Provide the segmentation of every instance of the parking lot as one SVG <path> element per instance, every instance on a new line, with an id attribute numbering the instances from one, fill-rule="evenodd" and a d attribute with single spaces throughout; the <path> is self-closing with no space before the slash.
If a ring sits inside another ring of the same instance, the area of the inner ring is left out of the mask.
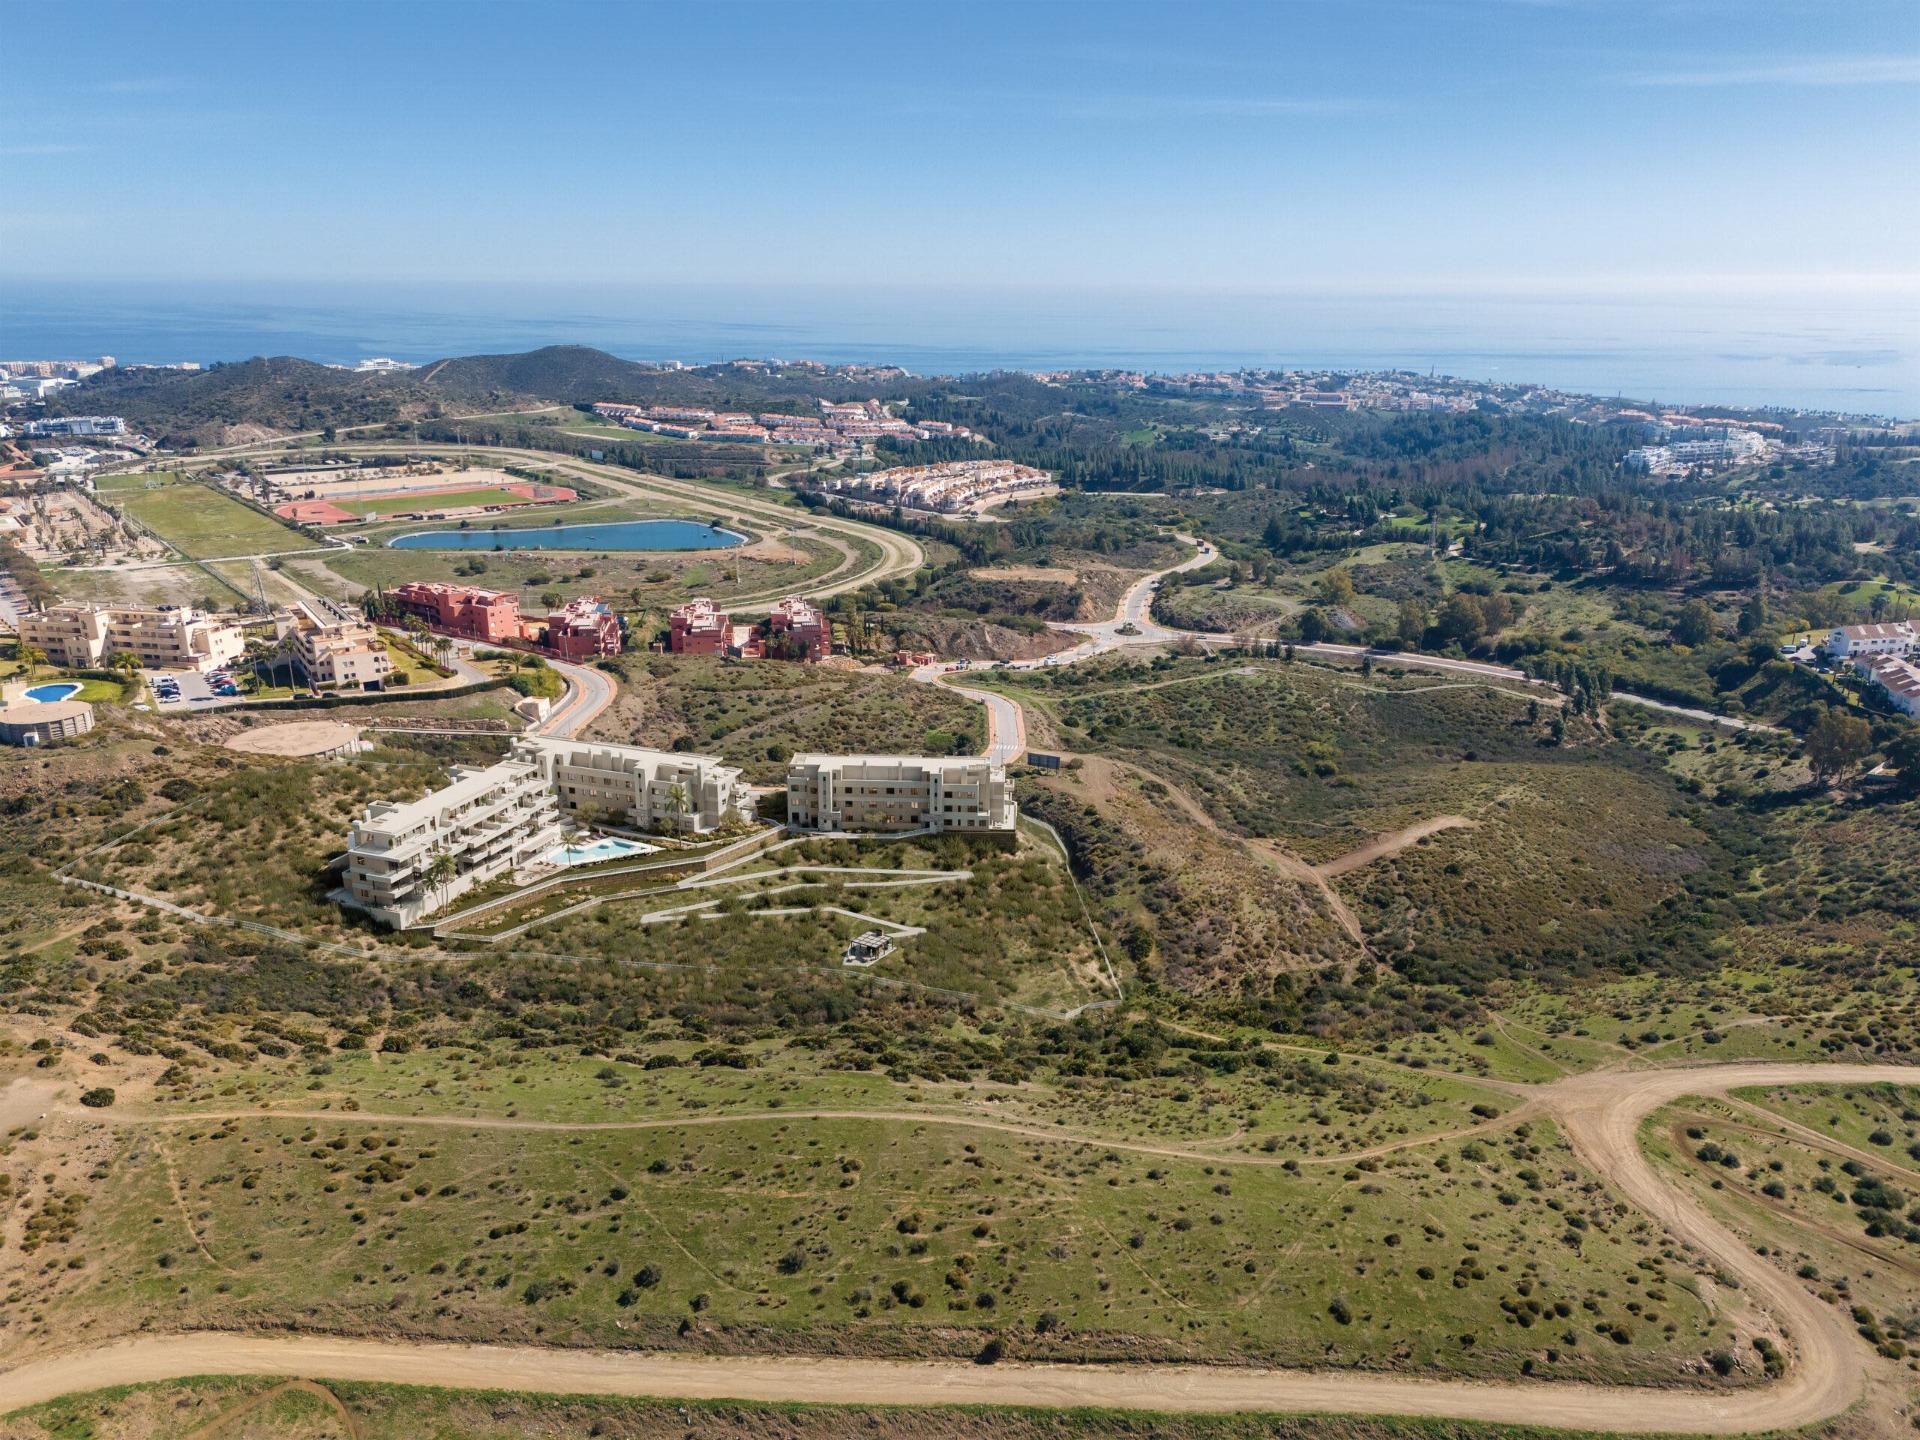
<path id="1" fill-rule="evenodd" d="M 220 709 L 241 703 L 241 698 L 237 693 L 231 696 L 216 694 L 214 677 L 190 670 L 180 671 L 155 671 L 148 674 L 149 687 L 156 705 L 162 711 L 188 711 L 195 712 Z"/>

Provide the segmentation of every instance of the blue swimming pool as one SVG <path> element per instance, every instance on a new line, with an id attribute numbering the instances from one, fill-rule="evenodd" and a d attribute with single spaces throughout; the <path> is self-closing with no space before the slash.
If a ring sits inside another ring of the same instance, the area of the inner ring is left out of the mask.
<path id="1" fill-rule="evenodd" d="M 667 551 L 727 548 L 745 543 L 746 536 L 698 521 L 670 519 L 519 528 L 506 527 L 419 531 L 397 536 L 387 543 L 393 548 L 414 549 L 479 550 Z"/>
<path id="2" fill-rule="evenodd" d="M 78 694 L 83 688 L 82 684 L 69 682 L 43 684 L 31 687 L 25 691 L 27 699 L 41 703 L 52 703 L 64 700 Z"/>
<path id="3" fill-rule="evenodd" d="M 615 837 L 601 837 L 585 845 L 565 845 L 558 847 L 543 857 L 546 863 L 562 866 L 577 866 L 653 853 L 659 848 L 639 842 Z"/>

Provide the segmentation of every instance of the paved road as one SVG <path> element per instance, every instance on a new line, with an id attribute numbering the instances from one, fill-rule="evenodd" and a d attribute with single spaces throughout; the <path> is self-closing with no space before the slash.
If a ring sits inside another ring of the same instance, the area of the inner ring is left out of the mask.
<path id="1" fill-rule="evenodd" d="M 1179 1365 L 1153 1366 L 890 1361 L 813 1357 L 715 1356 L 215 1333 L 142 1336 L 44 1356 L 0 1373 L 0 1413 L 88 1389 L 200 1374 L 301 1375 L 339 1380 L 570 1393 L 847 1404 L 1014 1404 L 1198 1412 L 1279 1411 L 1436 1417 L 1629 1433 L 1735 1434 L 1787 1430 L 1817 1423 L 1868 1397 L 1864 1423 L 1891 1422 L 1883 1369 L 1841 1314 L 1739 1239 L 1651 1166 L 1638 1147 L 1639 1124 L 1659 1106 L 1682 1097 L 1750 1086 L 1819 1082 L 1920 1084 L 1920 1066 L 1753 1062 L 1661 1070 L 1596 1072 L 1517 1089 L 1554 1120 L 1586 1164 L 1673 1236 L 1740 1280 L 1743 1294 L 1766 1307 L 1792 1343 L 1792 1364 L 1783 1380 L 1728 1389 L 1641 1389 L 1568 1383 L 1489 1383 L 1373 1374 Z M 564 1130 L 554 1122 L 356 1115 L 328 1113 L 331 1123 L 498 1125 Z M 40 1081 L 9 1086 L 0 1108 L 23 1117 L 45 1103 Z M 212 1118 L 92 1114 L 75 1109 L 61 1117 L 119 1126 Z M 1044 1131 L 1037 1139 L 1083 1145 L 1090 1138 Z M 806 1117 L 778 1111 L 784 1124 Z"/>
<path id="2" fill-rule="evenodd" d="M 568 689 L 544 722 L 530 728 L 532 732 L 554 738 L 574 738 L 612 703 L 616 690 L 616 682 L 606 671 L 549 658 L 547 663 L 567 681 Z"/>
<path id="3" fill-rule="evenodd" d="M 1196 548 L 1194 553 L 1175 566 L 1142 577 L 1122 596 L 1111 621 L 1057 624 L 1050 628 L 1074 631 L 1085 637 L 1078 646 L 1039 658 L 979 666 L 983 669 L 1030 670 L 1074 663 L 1132 644 L 1165 644 L 1177 640 L 1181 633 L 1158 625 L 1149 616 L 1154 593 L 1162 577 L 1208 564 L 1218 556 L 1212 544 L 1185 534 L 1177 537 Z M 948 688 L 988 708 L 988 742 L 984 757 L 999 763 L 1010 763 L 1025 753 L 1027 742 L 1024 710 L 1018 701 L 997 693 L 969 687 L 949 677 L 972 667 L 963 666 L 956 672 L 943 662 L 917 668 L 911 677 L 923 683 L 944 683 Z M 1122 636 L 1120 626 L 1130 625 L 1139 633 Z"/>

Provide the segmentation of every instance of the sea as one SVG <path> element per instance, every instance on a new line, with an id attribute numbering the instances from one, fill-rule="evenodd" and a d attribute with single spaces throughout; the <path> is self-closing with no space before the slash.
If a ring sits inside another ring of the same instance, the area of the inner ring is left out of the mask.
<path id="1" fill-rule="evenodd" d="M 1920 418 L 1920 291 L 1748 292 L 1393 293 L 1126 289 L 731 286 L 236 284 L 229 286 L 0 280 L 0 358 L 90 358 L 107 353 L 126 363 L 216 362 L 285 354 L 347 366 L 378 355 L 411 362 L 564 343 L 588 344 L 629 359 L 700 364 L 745 357 L 896 364 L 922 375 L 1079 368 L 1135 369 L 1166 373 L 1239 368 L 1396 369 L 1680 405 L 1748 405 Z"/>

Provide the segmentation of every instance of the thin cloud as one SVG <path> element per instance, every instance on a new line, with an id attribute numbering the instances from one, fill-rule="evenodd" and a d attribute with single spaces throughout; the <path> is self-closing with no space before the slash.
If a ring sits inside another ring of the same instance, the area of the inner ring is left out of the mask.
<path id="1" fill-rule="evenodd" d="M 1638 72 L 1623 77 L 1627 84 L 1645 87 L 1699 88 L 1749 86 L 1841 87 L 1920 84 L 1920 54 L 1912 55 L 1836 56 L 1776 63 L 1745 63 L 1713 68 Z"/>

